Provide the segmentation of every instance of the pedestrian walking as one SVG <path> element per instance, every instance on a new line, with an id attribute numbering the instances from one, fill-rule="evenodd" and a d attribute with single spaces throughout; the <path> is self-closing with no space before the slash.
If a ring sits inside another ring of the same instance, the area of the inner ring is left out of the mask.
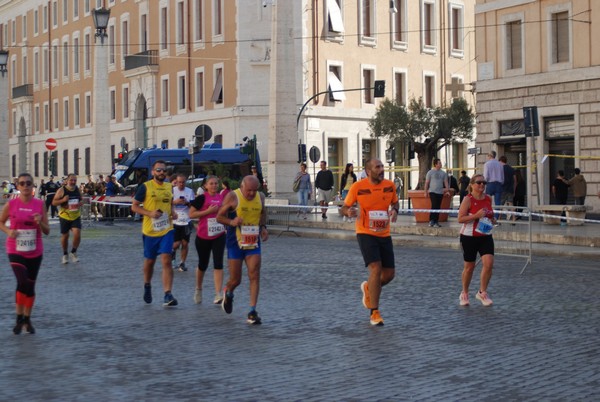
<path id="1" fill-rule="evenodd" d="M 250 175 L 243 178 L 239 189 L 233 191 L 227 195 L 217 215 L 217 222 L 227 226 L 226 242 L 228 257 L 229 279 L 224 288 L 222 307 L 227 314 L 231 313 L 233 308 L 234 290 L 241 282 L 242 263 L 246 263 L 250 285 L 250 310 L 247 316 L 247 322 L 252 325 L 261 325 L 261 320 L 256 310 L 258 300 L 260 284 L 261 252 L 261 242 L 268 241 L 268 233 L 266 225 L 267 216 L 264 201 L 264 194 L 258 191 L 260 184 L 259 180 L 254 176 Z"/>
<path id="2" fill-rule="evenodd" d="M 143 298 L 146 303 L 153 303 L 151 284 L 156 260 L 160 254 L 162 266 L 162 279 L 164 294 L 163 307 L 175 307 L 178 303 L 172 294 L 173 274 L 171 255 L 174 241 L 173 220 L 176 216 L 173 206 L 172 185 L 165 182 L 167 170 L 165 161 L 159 160 L 152 164 L 153 178 L 139 186 L 132 202 L 132 211 L 143 216 L 142 228 L 144 252 L 143 277 L 144 281 L 144 294 Z"/>
<path id="3" fill-rule="evenodd" d="M 17 187 L 20 192 L 19 196 L 7 202 L 0 215 L 0 230 L 7 234 L 6 249 L 9 261 L 17 282 L 15 299 L 16 305 L 16 323 L 13 329 L 15 335 L 20 334 L 24 328 L 27 333 L 34 334 L 35 330 L 31 322 L 31 315 L 36 295 L 35 290 L 36 282 L 43 256 L 43 244 L 41 234 L 49 234 L 50 230 L 45 203 L 41 200 L 34 198 L 33 191 L 33 177 L 28 173 L 23 173 L 18 176 Z M 10 227 L 5 225 L 10 219 Z"/>
<path id="4" fill-rule="evenodd" d="M 321 206 L 322 217 L 323 221 L 327 219 L 327 211 L 330 200 L 331 202 L 334 185 L 334 179 L 333 174 L 331 170 L 327 169 L 327 161 L 321 161 L 320 166 L 321 170 L 317 174 L 315 180 L 315 187 L 318 191 L 318 201 Z"/>
<path id="5" fill-rule="evenodd" d="M 219 182 L 217 176 L 208 176 L 206 180 L 206 192 L 192 201 L 190 208 L 190 217 L 198 220 L 195 244 L 199 260 L 196 272 L 196 287 L 194 295 L 194 301 L 197 305 L 202 302 L 202 291 L 204 275 L 208 267 L 211 254 L 213 259 L 213 272 L 215 292 L 213 304 L 220 304 L 223 299 L 222 291 L 223 287 L 223 260 L 225 245 L 225 235 L 226 231 L 225 226 L 217 221 L 217 213 L 223 202 L 224 197 L 223 194 L 218 192 Z"/>
<path id="6" fill-rule="evenodd" d="M 470 192 L 465 198 L 459 209 L 458 222 L 463 224 L 460 231 L 460 242 L 463 252 L 464 265 L 462 275 L 462 291 L 459 297 L 459 305 L 464 306 L 469 306 L 469 288 L 476 263 L 477 253 L 481 256 L 483 266 L 481 272 L 480 287 L 475 297 L 485 306 L 491 306 L 493 303 L 487 291 L 492 274 L 494 259 L 494 241 L 491 233 L 496 222 L 493 211 L 492 198 L 484 192 L 487 183 L 483 175 L 475 174 L 471 179 Z"/>
<path id="7" fill-rule="evenodd" d="M 45 201 L 46 209 L 50 209 L 50 214 L 52 218 L 55 218 L 58 213 L 58 209 L 52 202 L 56 192 L 60 187 L 60 185 L 54 181 L 54 177 L 55 176 L 51 175 L 48 181 L 45 185 L 45 189 L 46 197 Z"/>
<path id="8" fill-rule="evenodd" d="M 463 203 L 462 202 L 464 198 L 468 193 L 468 189 L 470 181 L 470 179 L 467 175 L 466 171 L 462 169 L 461 174 L 461 175 L 458 180 L 459 184 L 459 192 L 460 196 L 459 203 Z"/>
<path id="9" fill-rule="evenodd" d="M 502 189 L 504 181 L 504 168 L 500 162 L 496 158 L 496 151 L 490 151 L 487 156 L 488 159 L 484 165 L 484 177 L 487 182 L 486 190 L 486 194 L 493 196 L 494 201 L 494 205 L 502 205 Z"/>
<path id="10" fill-rule="evenodd" d="M 425 194 L 431 199 L 431 209 L 435 211 L 441 208 L 442 201 L 444 196 L 449 193 L 448 177 L 446 173 L 441 170 L 442 164 L 440 158 L 435 158 L 433 161 L 433 169 L 429 170 L 426 175 L 425 190 Z M 439 212 L 430 212 L 430 218 L 429 227 L 442 227 L 439 223 Z"/>
<path id="11" fill-rule="evenodd" d="M 64 185 L 57 190 L 52 202 L 53 205 L 59 207 L 59 215 L 61 238 L 61 246 L 63 251 L 62 264 L 69 264 L 69 259 L 74 263 L 80 262 L 76 253 L 80 244 L 81 236 L 81 214 L 82 196 L 77 183 L 77 176 L 71 172 L 67 178 Z M 71 250 L 68 249 L 69 237 L 70 232 L 74 233 Z"/>
<path id="12" fill-rule="evenodd" d="M 182 174 L 178 174 L 175 179 L 173 189 L 173 203 L 178 218 L 173 222 L 174 226 L 174 240 L 172 256 L 172 265 L 176 258 L 176 252 L 181 246 L 180 258 L 180 262 L 177 267 L 179 271 L 184 272 L 188 270 L 185 264 L 187 259 L 189 247 L 189 240 L 194 228 L 190 216 L 190 203 L 194 200 L 195 195 L 192 189 L 185 186 L 186 182 L 186 176 Z"/>
<path id="13" fill-rule="evenodd" d="M 398 199 L 393 182 L 384 178 L 384 166 L 380 159 L 372 158 L 365 163 L 366 179 L 356 182 L 351 188 L 344 201 L 340 214 L 352 218 L 356 218 L 356 230 L 359 247 L 369 274 L 368 279 L 361 284 L 363 306 L 370 310 L 370 324 L 376 326 L 384 325 L 379 309 L 379 305 L 382 288 L 393 280 L 395 273 L 394 251 L 390 233 L 390 220 L 396 222 L 399 208 Z M 352 205 L 357 202 L 360 213 Z"/>

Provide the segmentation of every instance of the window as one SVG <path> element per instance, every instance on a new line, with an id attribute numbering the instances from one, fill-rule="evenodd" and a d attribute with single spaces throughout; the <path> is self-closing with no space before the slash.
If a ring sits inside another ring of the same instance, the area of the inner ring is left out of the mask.
<path id="1" fill-rule="evenodd" d="M 128 119 L 129 117 L 129 88 L 127 87 L 123 87 L 122 103 L 123 111 L 123 119 Z"/>
<path id="2" fill-rule="evenodd" d="M 194 7 L 194 14 L 195 18 L 194 37 L 195 41 L 204 41 L 204 23 L 203 19 L 204 11 L 203 6 L 204 8 L 204 0 L 195 0 Z"/>
<path id="3" fill-rule="evenodd" d="M 88 147 L 86 147 L 84 151 L 85 157 L 84 155 L 85 170 L 84 174 L 87 175 L 91 174 L 91 149 Z"/>
<path id="4" fill-rule="evenodd" d="M 179 75 L 178 78 L 178 110 L 183 111 L 185 111 L 186 107 L 186 79 L 185 75 Z"/>
<path id="5" fill-rule="evenodd" d="M 34 123 L 35 133 L 39 133 L 40 129 L 40 109 L 39 105 L 36 104 L 35 106 L 34 119 Z"/>
<path id="6" fill-rule="evenodd" d="M 36 50 L 34 50 L 34 63 L 33 67 L 34 75 L 34 86 L 39 86 L 39 78 L 40 66 L 39 53 L 36 48 Z"/>
<path id="7" fill-rule="evenodd" d="M 86 92 L 85 99 L 85 117 L 86 125 L 90 125 L 92 120 L 91 113 L 91 94 L 87 93 Z"/>
<path id="8" fill-rule="evenodd" d="M 79 127 L 80 125 L 80 99 L 78 95 L 77 94 L 74 98 L 74 125 L 75 127 Z"/>
<path id="9" fill-rule="evenodd" d="M 109 53 L 109 64 L 114 64 L 115 62 L 115 55 L 116 51 L 115 46 L 116 46 L 115 41 L 115 26 L 113 25 L 109 25 L 108 30 Z"/>
<path id="10" fill-rule="evenodd" d="M 90 35 L 91 34 L 87 33 L 84 36 L 84 68 L 86 72 L 90 72 L 91 70 L 91 40 Z"/>
<path id="11" fill-rule="evenodd" d="M 392 16 L 392 26 L 393 48 L 399 48 L 406 49 L 408 40 L 407 18 L 406 5 L 406 0 L 396 0 L 396 12 Z"/>
<path id="12" fill-rule="evenodd" d="M 23 84 L 27 84 L 29 83 L 28 74 L 29 66 L 28 62 L 28 58 L 26 54 L 22 56 L 22 82 Z"/>
<path id="13" fill-rule="evenodd" d="M 424 103 L 427 108 L 432 108 L 434 105 L 434 76 L 430 75 L 425 75 L 424 79 L 423 100 Z"/>
<path id="14" fill-rule="evenodd" d="M 49 50 L 47 47 L 43 48 L 42 64 L 43 76 L 43 84 L 47 84 L 49 80 Z"/>
<path id="15" fill-rule="evenodd" d="M 34 27 L 33 25 L 34 32 L 34 36 L 37 36 L 39 32 L 39 12 L 37 8 L 34 11 L 34 23 L 33 21 Z"/>
<path id="16" fill-rule="evenodd" d="M 204 72 L 203 70 L 201 71 L 196 71 L 196 80 L 195 84 L 196 94 L 195 92 L 196 98 L 196 108 L 203 108 L 204 106 Z"/>
<path id="17" fill-rule="evenodd" d="M 90 14 L 91 9 L 90 6 L 90 1 L 92 0 L 84 0 L 84 14 L 86 15 Z"/>
<path id="18" fill-rule="evenodd" d="M 68 41 L 63 41 L 63 76 L 64 78 L 68 78 L 69 74 L 69 46 Z"/>
<path id="19" fill-rule="evenodd" d="M 184 45 L 185 31 L 184 7 L 184 3 L 181 1 L 177 3 L 176 18 L 176 45 Z"/>
<path id="20" fill-rule="evenodd" d="M 168 46 L 168 17 L 167 8 L 163 7 L 160 11 L 160 50 L 167 50 Z"/>
<path id="21" fill-rule="evenodd" d="M 68 150 L 63 150 L 63 175 L 66 176 L 70 173 L 68 167 Z"/>
<path id="22" fill-rule="evenodd" d="M 11 83 L 13 88 L 17 86 L 17 75 L 18 77 L 16 66 L 16 56 L 13 56 L 11 62 L 11 72 L 12 70 L 11 77 Z"/>
<path id="23" fill-rule="evenodd" d="M 507 57 L 507 70 L 520 69 L 523 67 L 522 62 L 522 40 L 521 21 L 519 20 L 517 21 L 511 21 L 506 24 L 507 44 L 507 49 L 506 53 Z"/>
<path id="24" fill-rule="evenodd" d="M 73 40 L 73 72 L 75 75 L 79 75 L 80 71 L 79 54 L 79 37 L 75 37 Z"/>
<path id="25" fill-rule="evenodd" d="M 65 25 L 68 21 L 68 0 L 63 0 L 63 23 L 65 23 Z"/>
<path id="26" fill-rule="evenodd" d="M 223 72 L 223 68 L 217 68 L 214 70 L 215 82 L 214 89 L 211 98 L 211 102 L 214 102 L 216 104 L 223 104 L 223 78 L 222 76 Z"/>
<path id="27" fill-rule="evenodd" d="M 115 120 L 116 118 L 116 93 L 114 89 L 110 89 L 110 118 L 111 120 Z"/>
<path id="28" fill-rule="evenodd" d="M 49 152 L 44 152 L 43 155 L 43 168 L 44 176 L 48 176 L 48 156 Z"/>
<path id="29" fill-rule="evenodd" d="M 70 126 L 69 105 L 69 100 L 64 98 L 63 103 L 63 127 L 66 131 Z"/>
<path id="30" fill-rule="evenodd" d="M 177 142 L 177 148 L 179 149 L 184 148 L 186 147 L 185 138 L 179 138 Z"/>
<path id="31" fill-rule="evenodd" d="M 23 15 L 22 20 L 22 34 L 23 40 L 26 40 L 27 38 L 27 15 Z"/>
<path id="32" fill-rule="evenodd" d="M 48 29 L 48 8 L 47 6 L 43 6 L 42 23 L 43 28 L 43 32 L 46 32 Z"/>
<path id="33" fill-rule="evenodd" d="M 140 42 L 141 46 L 140 50 L 143 52 L 148 50 L 148 43 L 147 22 L 147 14 L 142 14 L 140 18 Z"/>
<path id="34" fill-rule="evenodd" d="M 12 20 L 11 23 L 11 38 L 12 44 L 16 44 L 17 39 L 16 36 L 16 20 Z"/>
<path id="35" fill-rule="evenodd" d="M 451 56 L 458 57 L 463 57 L 464 45 L 463 37 L 464 35 L 464 17 L 463 19 L 464 13 L 463 7 L 455 4 L 450 4 L 450 36 L 449 34 Z"/>
<path id="36" fill-rule="evenodd" d="M 122 20 L 121 29 L 121 52 L 122 56 L 121 57 L 124 63 L 124 60 L 125 56 L 129 55 L 129 32 L 128 21 L 127 20 L 123 21 Z"/>
<path id="37" fill-rule="evenodd" d="M 565 11 L 552 14 L 551 21 L 551 32 L 552 54 L 552 64 L 562 63 L 570 62 L 570 41 L 569 18 L 568 11 Z"/>
<path id="38" fill-rule="evenodd" d="M 49 104 L 46 102 L 43 107 L 44 107 L 44 130 L 46 133 L 49 129 Z"/>
<path id="39" fill-rule="evenodd" d="M 436 43 L 435 38 L 435 3 L 431 2 L 428 0 L 422 0 L 421 30 L 422 50 L 425 52 L 431 52 L 435 51 L 435 47 Z"/>
<path id="40" fill-rule="evenodd" d="M 57 44 L 53 44 L 52 49 L 52 66 L 53 70 L 52 72 L 53 78 L 52 76 L 53 81 L 57 81 L 58 79 L 58 46 Z"/>
<path id="41" fill-rule="evenodd" d="M 394 90 L 393 96 L 397 103 L 402 105 L 406 105 L 406 72 L 400 72 L 396 71 L 394 74 L 394 86 L 393 90 Z"/>
<path id="42" fill-rule="evenodd" d="M 164 78 L 162 79 L 161 90 L 161 102 L 162 112 L 166 114 L 169 110 L 169 82 L 168 78 Z"/>
<path id="43" fill-rule="evenodd" d="M 77 147 L 73 152 L 73 172 L 75 175 L 79 175 L 79 150 Z"/>
<path id="44" fill-rule="evenodd" d="M 58 6 L 57 1 L 54 1 L 52 4 L 52 24 L 55 29 L 58 25 Z"/>
<path id="45" fill-rule="evenodd" d="M 39 152 L 35 152 L 37 153 L 34 153 L 34 175 L 35 177 L 39 177 Z"/>
<path id="46" fill-rule="evenodd" d="M 327 13 L 328 23 L 328 32 L 331 34 L 340 34 L 344 32 L 344 26 L 342 12 L 342 0 L 326 0 Z"/>
<path id="47" fill-rule="evenodd" d="M 360 6 L 361 4 L 360 13 L 360 40 L 361 44 L 365 45 L 374 45 L 376 41 L 375 33 L 376 27 L 376 0 L 360 0 Z"/>
<path id="48" fill-rule="evenodd" d="M 59 126 L 59 104 L 57 100 L 56 99 L 53 103 L 53 127 L 55 131 L 58 130 Z"/>
<path id="49" fill-rule="evenodd" d="M 329 95 L 329 101 L 332 102 L 338 101 L 342 101 L 346 99 L 344 92 L 337 92 L 339 91 L 343 91 L 344 89 L 342 81 L 341 66 L 334 65 L 330 65 L 328 73 L 328 88 L 330 92 Z"/>
<path id="50" fill-rule="evenodd" d="M 366 88 L 362 91 L 363 95 L 363 103 L 368 104 L 374 104 L 374 98 L 373 89 L 365 89 L 374 87 L 374 70 L 369 68 L 363 68 L 362 73 L 362 88 Z"/>
<path id="51" fill-rule="evenodd" d="M 75 20 L 79 18 L 79 0 L 73 0 L 73 19 Z"/>
<path id="52" fill-rule="evenodd" d="M 223 0 L 213 0 L 213 35 L 218 36 L 223 35 Z"/>

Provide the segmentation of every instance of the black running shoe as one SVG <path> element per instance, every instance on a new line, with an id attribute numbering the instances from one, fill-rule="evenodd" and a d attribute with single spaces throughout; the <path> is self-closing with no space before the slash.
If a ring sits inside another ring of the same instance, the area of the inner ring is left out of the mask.
<path id="1" fill-rule="evenodd" d="M 222 305 L 221 303 L 222 308 L 227 314 L 231 314 L 231 313 L 233 309 L 233 299 L 234 295 L 232 294 L 229 296 L 227 293 L 227 289 L 224 289 L 223 294 L 224 295 Z"/>
<path id="2" fill-rule="evenodd" d="M 149 284 L 145 284 L 144 287 L 144 294 L 143 298 L 145 302 L 149 304 L 152 303 L 152 296 L 151 285 Z"/>
<path id="3" fill-rule="evenodd" d="M 163 306 L 168 307 L 173 307 L 178 305 L 178 301 L 174 298 L 172 294 L 170 292 L 165 294 L 164 299 Z"/>
<path id="4" fill-rule="evenodd" d="M 35 330 L 30 321 L 30 319 L 29 317 L 25 317 L 23 321 L 23 325 L 25 326 L 25 332 L 29 334 L 35 334 Z"/>
<path id="5" fill-rule="evenodd" d="M 17 335 L 21 334 L 22 330 L 23 322 L 23 318 L 19 317 L 17 317 L 16 325 L 14 326 L 13 331 L 14 334 Z"/>
<path id="6" fill-rule="evenodd" d="M 252 311 L 248 313 L 247 322 L 248 324 L 253 325 L 260 325 L 261 323 L 261 319 L 258 315 L 256 311 Z"/>

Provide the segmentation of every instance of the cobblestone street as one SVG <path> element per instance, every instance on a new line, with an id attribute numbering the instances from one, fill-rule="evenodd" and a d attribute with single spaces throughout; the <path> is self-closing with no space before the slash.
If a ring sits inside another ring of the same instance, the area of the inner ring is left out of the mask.
<path id="1" fill-rule="evenodd" d="M 592 287 L 600 281 L 600 270 L 596 260 L 538 256 L 521 276 L 522 259 L 498 256 L 489 291 L 495 305 L 486 309 L 473 297 L 479 283 L 479 267 L 472 283 L 470 308 L 458 307 L 463 256 L 457 250 L 396 248 L 397 278 L 383 291 L 380 305 L 385 327 L 372 327 L 361 303 L 360 283 L 367 277 L 356 241 L 272 236 L 264 245 L 261 290 L 258 308 L 263 326 L 247 326 L 248 282 L 245 276 L 235 295 L 233 314 L 227 315 L 213 303 L 212 268 L 206 273 L 203 304 L 194 305 L 194 269 L 175 273 L 173 294 L 180 302 L 176 309 L 163 309 L 159 262 L 153 279 L 154 301 L 150 306 L 143 303 L 141 234 L 138 223 L 118 222 L 112 227 L 97 225 L 84 229 L 78 264 L 61 265 L 58 226 L 54 220 L 37 284 L 37 300 L 32 318 L 37 334 L 13 336 L 15 279 L 3 254 L 0 287 L 0 400 L 193 400 L 280 401 L 287 400 L 595 400 L 600 397 L 600 350 L 599 341 L 600 303 Z M 187 266 L 194 267 L 198 259 L 192 244 Z"/>

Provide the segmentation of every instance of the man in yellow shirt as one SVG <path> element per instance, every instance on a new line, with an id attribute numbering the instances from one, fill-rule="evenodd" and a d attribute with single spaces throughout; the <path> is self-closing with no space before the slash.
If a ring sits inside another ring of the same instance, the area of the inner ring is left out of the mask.
<path id="1" fill-rule="evenodd" d="M 80 262 L 76 253 L 80 243 L 81 235 L 81 212 L 80 208 L 82 204 L 82 197 L 79 189 L 77 185 L 77 176 L 71 173 L 68 176 L 64 185 L 57 190 L 52 200 L 52 205 L 59 208 L 58 214 L 59 218 L 61 235 L 61 244 L 63 251 L 62 264 L 68 264 L 70 256 L 72 263 Z M 69 232 L 73 231 L 73 238 L 72 247 L 70 253 L 68 251 Z"/>
<path id="2" fill-rule="evenodd" d="M 160 159 L 153 164 L 152 169 L 153 178 L 139 186 L 136 194 L 132 203 L 132 212 L 143 216 L 142 229 L 144 249 L 144 258 L 143 272 L 144 282 L 144 301 L 148 304 L 152 302 L 151 281 L 157 256 L 161 255 L 162 269 L 162 279 L 164 291 L 164 307 L 175 307 L 178 303 L 171 293 L 173 281 L 172 254 L 174 239 L 173 220 L 177 217 L 173 207 L 172 198 L 172 183 L 165 183 L 166 175 L 166 163 Z"/>
<path id="3" fill-rule="evenodd" d="M 396 223 L 399 205 L 394 183 L 384 178 L 384 166 L 380 159 L 372 158 L 366 162 L 365 169 L 368 177 L 353 184 L 344 200 L 344 204 L 340 211 L 342 215 L 352 218 L 356 218 L 356 230 L 358 242 L 365 264 L 369 272 L 369 278 L 360 285 L 363 293 L 363 306 L 371 311 L 370 321 L 371 325 L 380 326 L 384 324 L 379 311 L 379 301 L 382 287 L 392 281 L 395 275 L 395 266 L 393 246 L 390 231 L 390 220 Z M 359 212 L 352 205 L 358 203 Z"/>
<path id="4" fill-rule="evenodd" d="M 250 310 L 248 314 L 247 322 L 252 325 L 261 325 L 261 320 L 256 310 L 259 292 L 261 259 L 261 241 L 268 241 L 268 233 L 266 225 L 266 209 L 264 205 L 264 194 L 258 191 L 260 183 L 257 177 L 251 175 L 244 177 L 238 189 L 227 194 L 217 214 L 217 221 L 227 227 L 226 242 L 228 257 L 229 279 L 224 289 L 222 307 L 227 314 L 232 313 L 233 305 L 234 290 L 241 282 L 242 264 L 245 260 L 250 284 Z"/>

